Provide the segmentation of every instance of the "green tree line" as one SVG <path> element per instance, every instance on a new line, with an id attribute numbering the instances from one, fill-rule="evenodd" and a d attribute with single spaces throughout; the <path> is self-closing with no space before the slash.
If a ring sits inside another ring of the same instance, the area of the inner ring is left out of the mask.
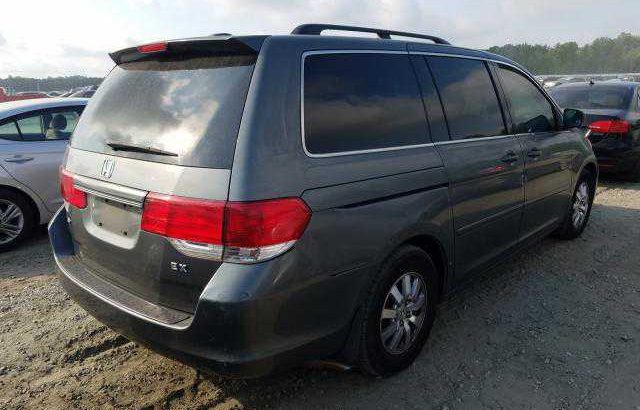
<path id="1" fill-rule="evenodd" d="M 77 76 L 53 77 L 49 77 L 40 79 L 34 78 L 15 76 L 10 76 L 6 78 L 0 78 L 0 87 L 4 87 L 8 92 L 35 91 L 66 91 L 74 88 L 100 84 L 103 78 L 93 77 L 88 77 L 76 75 Z"/>
<path id="2" fill-rule="evenodd" d="M 502 55 L 520 63 L 537 75 L 552 74 L 593 74 L 616 73 L 640 73 L 640 36 L 627 33 L 623 33 L 614 38 L 601 37 L 596 39 L 591 43 L 580 46 L 575 42 L 567 42 L 554 45 L 511 44 L 491 47 L 488 51 Z M 41 79 L 15 76 L 10 76 L 6 78 L 0 78 L 0 86 L 11 92 L 30 91 L 63 91 L 78 87 L 101 84 L 102 78 L 81 76 L 49 77 Z"/>
<path id="3" fill-rule="evenodd" d="M 593 74 L 616 73 L 640 73 L 640 36 L 627 33 L 623 33 L 614 38 L 601 37 L 596 39 L 591 43 L 580 46 L 575 42 L 558 43 L 554 46 L 523 44 L 497 46 L 491 47 L 488 51 L 505 56 L 523 65 L 537 75 L 552 74 Z"/>

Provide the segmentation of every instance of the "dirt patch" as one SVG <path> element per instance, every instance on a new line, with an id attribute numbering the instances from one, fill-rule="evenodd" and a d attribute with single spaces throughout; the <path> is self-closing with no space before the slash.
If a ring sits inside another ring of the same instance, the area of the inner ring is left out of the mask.
<path id="1" fill-rule="evenodd" d="M 342 373 L 302 368 L 260 380 L 242 381 L 203 376 L 190 368 L 137 346 L 98 323 L 70 300 L 57 283 L 46 238 L 42 234 L 22 249 L 0 256 L 0 408 L 170 408 L 174 409 L 215 408 L 385 408 L 637 408 L 640 404 L 640 224 L 640 184 L 603 183 L 588 228 L 580 239 L 570 242 L 547 239 L 478 278 L 473 284 L 442 304 L 432 335 L 419 359 L 406 371 L 390 379 L 372 380 L 355 373 Z"/>

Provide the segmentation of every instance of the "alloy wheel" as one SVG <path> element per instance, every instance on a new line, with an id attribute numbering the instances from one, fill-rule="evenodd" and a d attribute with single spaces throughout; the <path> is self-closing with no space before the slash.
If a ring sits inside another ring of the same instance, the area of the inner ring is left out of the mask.
<path id="1" fill-rule="evenodd" d="M 422 328 L 427 309 L 427 290 L 422 276 L 415 272 L 407 272 L 400 276 L 391 287 L 386 296 L 380 318 L 380 335 L 383 346 L 388 353 L 396 355 L 406 352 L 410 347 Z"/>
<path id="2" fill-rule="evenodd" d="M 586 181 L 582 181 L 577 188 L 574 200 L 573 206 L 572 221 L 574 228 L 579 229 L 585 221 L 589 206 L 589 188 Z"/>
<path id="3" fill-rule="evenodd" d="M 10 200 L 0 199 L 0 244 L 5 244 L 14 241 L 21 233 L 24 227 L 25 218 L 23 213 L 19 206 Z"/>

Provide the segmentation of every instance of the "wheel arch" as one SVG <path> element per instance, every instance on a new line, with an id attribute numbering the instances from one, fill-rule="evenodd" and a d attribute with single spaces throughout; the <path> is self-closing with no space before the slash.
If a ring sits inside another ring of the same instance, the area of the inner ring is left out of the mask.
<path id="1" fill-rule="evenodd" d="M 597 179 L 598 175 L 598 167 L 596 163 L 591 161 L 584 164 L 580 173 L 582 173 L 582 171 L 587 170 L 593 174 Z"/>
<path id="2" fill-rule="evenodd" d="M 432 235 L 428 234 L 421 234 L 409 238 L 398 246 L 410 245 L 415 246 L 423 250 L 431 257 L 433 262 L 436 266 L 439 280 L 438 286 L 439 296 L 441 297 L 445 292 L 449 277 L 449 262 L 447 254 L 443 245 L 439 239 Z"/>
<path id="3" fill-rule="evenodd" d="M 599 175 L 599 170 L 596 161 L 589 161 L 584 163 L 582 167 L 577 175 L 576 182 L 576 186 L 579 179 L 584 171 L 589 171 L 593 177 L 592 186 L 593 192 L 594 194 L 597 187 L 597 183 Z"/>
<path id="4" fill-rule="evenodd" d="M 5 190 L 10 191 L 24 198 L 30 207 L 34 217 L 34 220 L 38 225 L 41 221 L 42 215 L 38 205 L 34 199 L 29 194 L 18 188 L 14 186 L 2 184 L 1 183 L 0 188 Z"/>
<path id="5" fill-rule="evenodd" d="M 389 247 L 380 262 L 381 264 L 395 252 L 404 246 L 414 246 L 426 252 L 431 258 L 436 267 L 439 280 L 438 286 L 439 294 L 439 298 L 446 292 L 449 279 L 449 258 L 442 240 L 436 235 L 432 233 L 415 233 L 412 235 L 406 236 L 404 240 L 395 241 L 393 246 Z M 359 326 L 359 319 L 363 313 L 361 307 L 358 307 L 354 313 L 350 326 L 350 330 L 342 348 L 337 354 L 338 359 L 351 363 L 358 354 L 359 338 L 360 327 Z M 366 296 L 368 287 L 364 286 L 359 297 L 362 301 Z"/>

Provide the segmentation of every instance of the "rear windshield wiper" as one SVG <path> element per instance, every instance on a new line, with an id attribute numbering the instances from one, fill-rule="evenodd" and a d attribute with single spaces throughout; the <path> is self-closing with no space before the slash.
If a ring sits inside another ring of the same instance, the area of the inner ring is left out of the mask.
<path id="1" fill-rule="evenodd" d="M 108 142 L 105 144 L 115 151 L 123 151 L 143 153 L 156 155 L 171 156 L 178 156 L 178 154 L 171 152 L 158 149 L 150 146 L 146 147 L 120 143 L 116 142 Z"/>

